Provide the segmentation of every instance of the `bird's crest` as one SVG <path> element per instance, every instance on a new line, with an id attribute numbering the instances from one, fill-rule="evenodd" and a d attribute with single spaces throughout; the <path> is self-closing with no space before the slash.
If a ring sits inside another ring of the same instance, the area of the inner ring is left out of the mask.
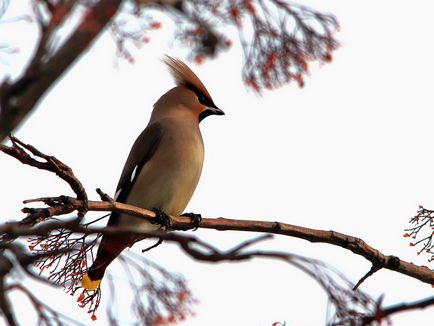
<path id="1" fill-rule="evenodd" d="M 185 63 L 178 59 L 165 55 L 164 61 L 167 65 L 177 85 L 183 85 L 189 88 L 194 88 L 202 92 L 203 94 L 211 99 L 210 95 L 206 88 L 197 76 Z"/>

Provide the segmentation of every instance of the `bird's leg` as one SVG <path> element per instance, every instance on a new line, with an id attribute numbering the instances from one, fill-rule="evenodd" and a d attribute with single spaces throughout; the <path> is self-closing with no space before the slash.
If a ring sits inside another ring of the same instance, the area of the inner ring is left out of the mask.
<path id="1" fill-rule="evenodd" d="M 156 215 L 156 219 L 150 223 L 153 224 L 158 224 L 167 229 L 169 229 L 171 226 L 171 222 L 170 218 L 164 211 L 159 208 L 153 208 L 152 210 Z"/>
<path id="2" fill-rule="evenodd" d="M 202 221 L 202 217 L 201 214 L 189 213 L 183 213 L 181 216 L 189 217 L 191 219 L 191 223 L 193 226 L 193 231 L 197 230 L 199 226 L 201 221 Z"/>

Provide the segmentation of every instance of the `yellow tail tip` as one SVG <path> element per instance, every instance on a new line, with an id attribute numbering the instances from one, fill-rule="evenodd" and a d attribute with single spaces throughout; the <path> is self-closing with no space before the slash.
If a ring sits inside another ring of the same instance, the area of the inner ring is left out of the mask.
<path id="1" fill-rule="evenodd" d="M 82 279 L 82 287 L 88 290 L 95 290 L 99 287 L 101 280 L 102 279 L 96 280 L 91 280 L 87 273 L 85 273 Z"/>

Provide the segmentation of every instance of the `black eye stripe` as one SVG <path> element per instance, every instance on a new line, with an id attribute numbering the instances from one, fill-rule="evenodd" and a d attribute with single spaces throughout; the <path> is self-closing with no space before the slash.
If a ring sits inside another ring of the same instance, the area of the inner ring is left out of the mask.
<path id="1" fill-rule="evenodd" d="M 199 102 L 204 105 L 210 107 L 214 107 L 215 105 L 211 99 L 207 97 L 204 93 L 191 84 L 187 84 L 186 86 L 195 93 L 197 97 Z"/>
<path id="2" fill-rule="evenodd" d="M 213 102 L 208 99 L 202 94 L 196 94 L 198 97 L 199 102 L 204 105 L 207 106 L 212 106 L 214 105 Z"/>

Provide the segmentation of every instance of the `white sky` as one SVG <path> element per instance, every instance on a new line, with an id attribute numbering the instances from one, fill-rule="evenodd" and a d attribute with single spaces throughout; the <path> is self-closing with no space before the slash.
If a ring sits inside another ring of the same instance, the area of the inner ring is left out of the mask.
<path id="1" fill-rule="evenodd" d="M 428 1 L 310 1 L 304 3 L 335 14 L 340 22 L 342 47 L 336 52 L 332 64 L 314 68 L 303 90 L 293 84 L 259 97 L 245 90 L 240 77 L 241 55 L 237 47 L 200 66 L 191 65 L 208 88 L 216 104 L 226 112 L 225 117 L 210 117 L 201 124 L 207 153 L 203 176 L 187 211 L 201 212 L 203 216 L 268 220 L 342 232 L 359 237 L 381 251 L 418 264 L 428 264 L 425 257 L 417 257 L 401 234 L 419 204 L 434 208 L 432 135 L 433 107 L 432 77 L 434 73 L 432 35 L 434 24 L 432 17 L 433 5 Z M 113 41 L 106 35 L 59 81 L 16 135 L 48 154 L 53 154 L 71 166 L 88 191 L 91 199 L 99 198 L 92 190 L 98 187 L 109 193 L 113 193 L 125 159 L 135 138 L 146 125 L 154 102 L 174 84 L 160 60 L 164 53 L 184 59 L 186 52 L 173 47 L 167 35 L 173 27 L 165 23 L 166 29 L 151 34 L 151 43 L 135 53 L 136 64 L 132 65 L 121 61 L 116 68 Z M 283 263 L 257 260 L 241 263 L 203 264 L 192 260 L 170 245 L 163 245 L 147 255 L 166 268 L 184 274 L 200 303 L 196 308 L 196 317 L 188 320 L 185 325 L 270 325 L 276 320 L 288 325 L 322 325 L 326 317 L 326 296 L 310 278 Z M 21 218 L 22 199 L 71 193 L 58 178 L 22 165 L 0 154 L 0 177 L 2 181 L 0 216 L 2 220 Z M 340 248 L 283 237 L 277 237 L 259 246 L 265 249 L 277 249 L 321 259 L 339 269 L 355 282 L 369 270 L 370 266 L 366 260 Z M 384 269 L 363 283 L 362 288 L 376 298 L 383 294 L 385 305 L 423 298 L 434 294 L 431 286 Z M 29 23 L 0 24 L 0 39 L 20 47 L 20 54 L 1 56 L 0 77 L 11 71 L 15 76 L 24 62 L 35 36 Z M 76 300 L 58 290 L 44 288 L 36 291 L 75 318 L 91 325 L 104 325 L 104 307 L 100 310 L 98 322 L 91 322 L 84 310 L 77 307 Z M 222 248 L 228 248 L 256 234 L 197 230 L 196 235 Z M 434 312 L 432 307 L 426 310 L 396 315 L 393 319 L 394 326 L 432 324 Z M 27 324 L 32 315 L 19 309 L 20 320 Z M 128 319 L 128 307 L 120 307 L 122 318 Z M 126 284 L 120 275 L 117 284 Z"/>

